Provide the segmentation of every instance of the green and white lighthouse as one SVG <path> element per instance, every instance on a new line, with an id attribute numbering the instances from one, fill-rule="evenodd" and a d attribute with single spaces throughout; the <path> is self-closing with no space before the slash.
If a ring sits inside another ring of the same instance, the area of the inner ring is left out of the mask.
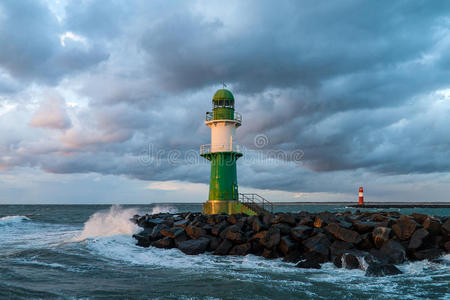
<path id="1" fill-rule="evenodd" d="M 213 107 L 212 112 L 207 112 L 206 117 L 205 124 L 211 128 L 211 144 L 202 145 L 200 149 L 200 155 L 212 162 L 211 163 L 210 184 L 208 201 L 203 204 L 203 214 L 215 214 L 226 213 L 230 214 L 244 212 L 248 214 L 255 214 L 239 201 L 236 160 L 243 155 L 239 151 L 239 146 L 235 141 L 235 135 L 236 129 L 242 124 L 242 118 L 240 114 L 235 111 L 235 102 L 233 94 L 228 89 L 220 89 L 215 94 L 212 100 Z"/>

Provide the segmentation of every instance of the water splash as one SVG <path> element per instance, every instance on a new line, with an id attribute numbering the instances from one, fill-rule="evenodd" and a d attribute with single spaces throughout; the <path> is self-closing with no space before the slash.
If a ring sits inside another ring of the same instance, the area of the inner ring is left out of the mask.
<path id="1" fill-rule="evenodd" d="M 84 225 L 83 231 L 76 240 L 78 241 L 87 239 L 88 238 L 93 238 L 117 235 L 131 235 L 138 230 L 138 226 L 130 222 L 130 218 L 137 213 L 137 209 L 132 208 L 128 209 L 123 209 L 118 205 L 113 205 L 109 211 L 99 212 L 92 215 Z"/>
<path id="2" fill-rule="evenodd" d="M 176 213 L 177 211 L 177 209 L 171 206 L 163 205 L 156 205 L 152 210 L 151 214 L 166 213 Z"/>
<path id="3" fill-rule="evenodd" d="M 24 221 L 30 221 L 31 219 L 25 216 L 17 215 L 15 216 L 7 216 L 0 218 L 0 226 L 3 225 L 10 225 L 23 222 Z"/>

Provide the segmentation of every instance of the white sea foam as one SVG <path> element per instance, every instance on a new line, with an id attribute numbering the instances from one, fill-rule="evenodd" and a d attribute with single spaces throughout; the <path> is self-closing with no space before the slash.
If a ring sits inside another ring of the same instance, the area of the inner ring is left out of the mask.
<path id="1" fill-rule="evenodd" d="M 24 221 L 30 221 L 31 219 L 25 216 L 17 215 L 13 216 L 9 216 L 1 217 L 0 220 L 0 225 L 10 225 L 23 222 Z"/>
<path id="2" fill-rule="evenodd" d="M 109 211 L 95 213 L 85 222 L 84 227 L 81 233 L 76 240 L 84 240 L 88 238 L 94 238 L 118 235 L 126 235 L 130 237 L 134 233 L 139 229 L 134 223 L 130 222 L 130 218 L 137 213 L 137 209 L 123 209 L 118 205 L 113 205 Z"/>
<path id="3" fill-rule="evenodd" d="M 171 206 L 165 205 L 156 205 L 152 210 L 151 214 L 166 213 L 176 213 L 177 211 L 177 209 Z"/>

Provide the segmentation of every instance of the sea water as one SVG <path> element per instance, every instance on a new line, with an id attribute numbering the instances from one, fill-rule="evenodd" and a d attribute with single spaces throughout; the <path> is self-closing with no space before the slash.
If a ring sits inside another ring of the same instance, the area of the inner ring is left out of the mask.
<path id="1" fill-rule="evenodd" d="M 294 264 L 281 262 L 281 259 L 269 260 L 251 255 L 242 257 L 205 254 L 190 257 L 175 249 L 143 248 L 136 246 L 132 234 L 140 230 L 128 220 L 135 214 L 170 212 L 201 211 L 201 204 L 155 204 L 118 206 L 92 205 L 0 205 L 0 299 L 7 299 L 314 299 L 450 299 L 450 256 L 445 254 L 440 261 L 408 262 L 398 266 L 404 273 L 400 275 L 376 278 L 364 276 L 364 270 L 337 269 L 332 263 L 323 264 L 320 270 L 296 268 Z M 281 205 L 275 207 L 275 211 L 307 212 L 355 210 L 344 206 L 316 205 Z M 450 216 L 450 209 L 394 209 L 403 213 L 419 212 L 444 216 Z"/>

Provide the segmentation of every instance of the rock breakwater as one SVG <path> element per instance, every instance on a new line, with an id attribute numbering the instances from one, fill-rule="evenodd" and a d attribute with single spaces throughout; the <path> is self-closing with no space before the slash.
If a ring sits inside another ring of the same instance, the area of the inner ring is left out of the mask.
<path id="1" fill-rule="evenodd" d="M 394 275 L 402 272 L 394 266 L 409 260 L 439 259 L 441 255 L 450 252 L 450 219 L 446 217 L 432 216 L 416 213 L 409 215 L 404 215 L 397 212 L 363 212 L 358 211 L 354 212 L 332 213 L 328 212 L 316 213 L 307 212 L 266 214 L 258 216 L 249 216 L 244 214 L 226 215 L 204 215 L 200 213 L 180 213 L 174 214 L 164 213 L 149 215 L 136 215 L 130 220 L 144 229 L 133 236 L 137 241 L 137 245 L 144 247 L 177 248 L 186 254 L 193 255 L 210 252 L 216 255 L 243 255 L 252 254 L 269 259 L 280 258 L 287 262 L 295 263 L 299 268 L 321 268 L 321 263 L 332 262 L 338 267 L 342 268 L 366 270 L 366 276 L 377 276 Z"/>

